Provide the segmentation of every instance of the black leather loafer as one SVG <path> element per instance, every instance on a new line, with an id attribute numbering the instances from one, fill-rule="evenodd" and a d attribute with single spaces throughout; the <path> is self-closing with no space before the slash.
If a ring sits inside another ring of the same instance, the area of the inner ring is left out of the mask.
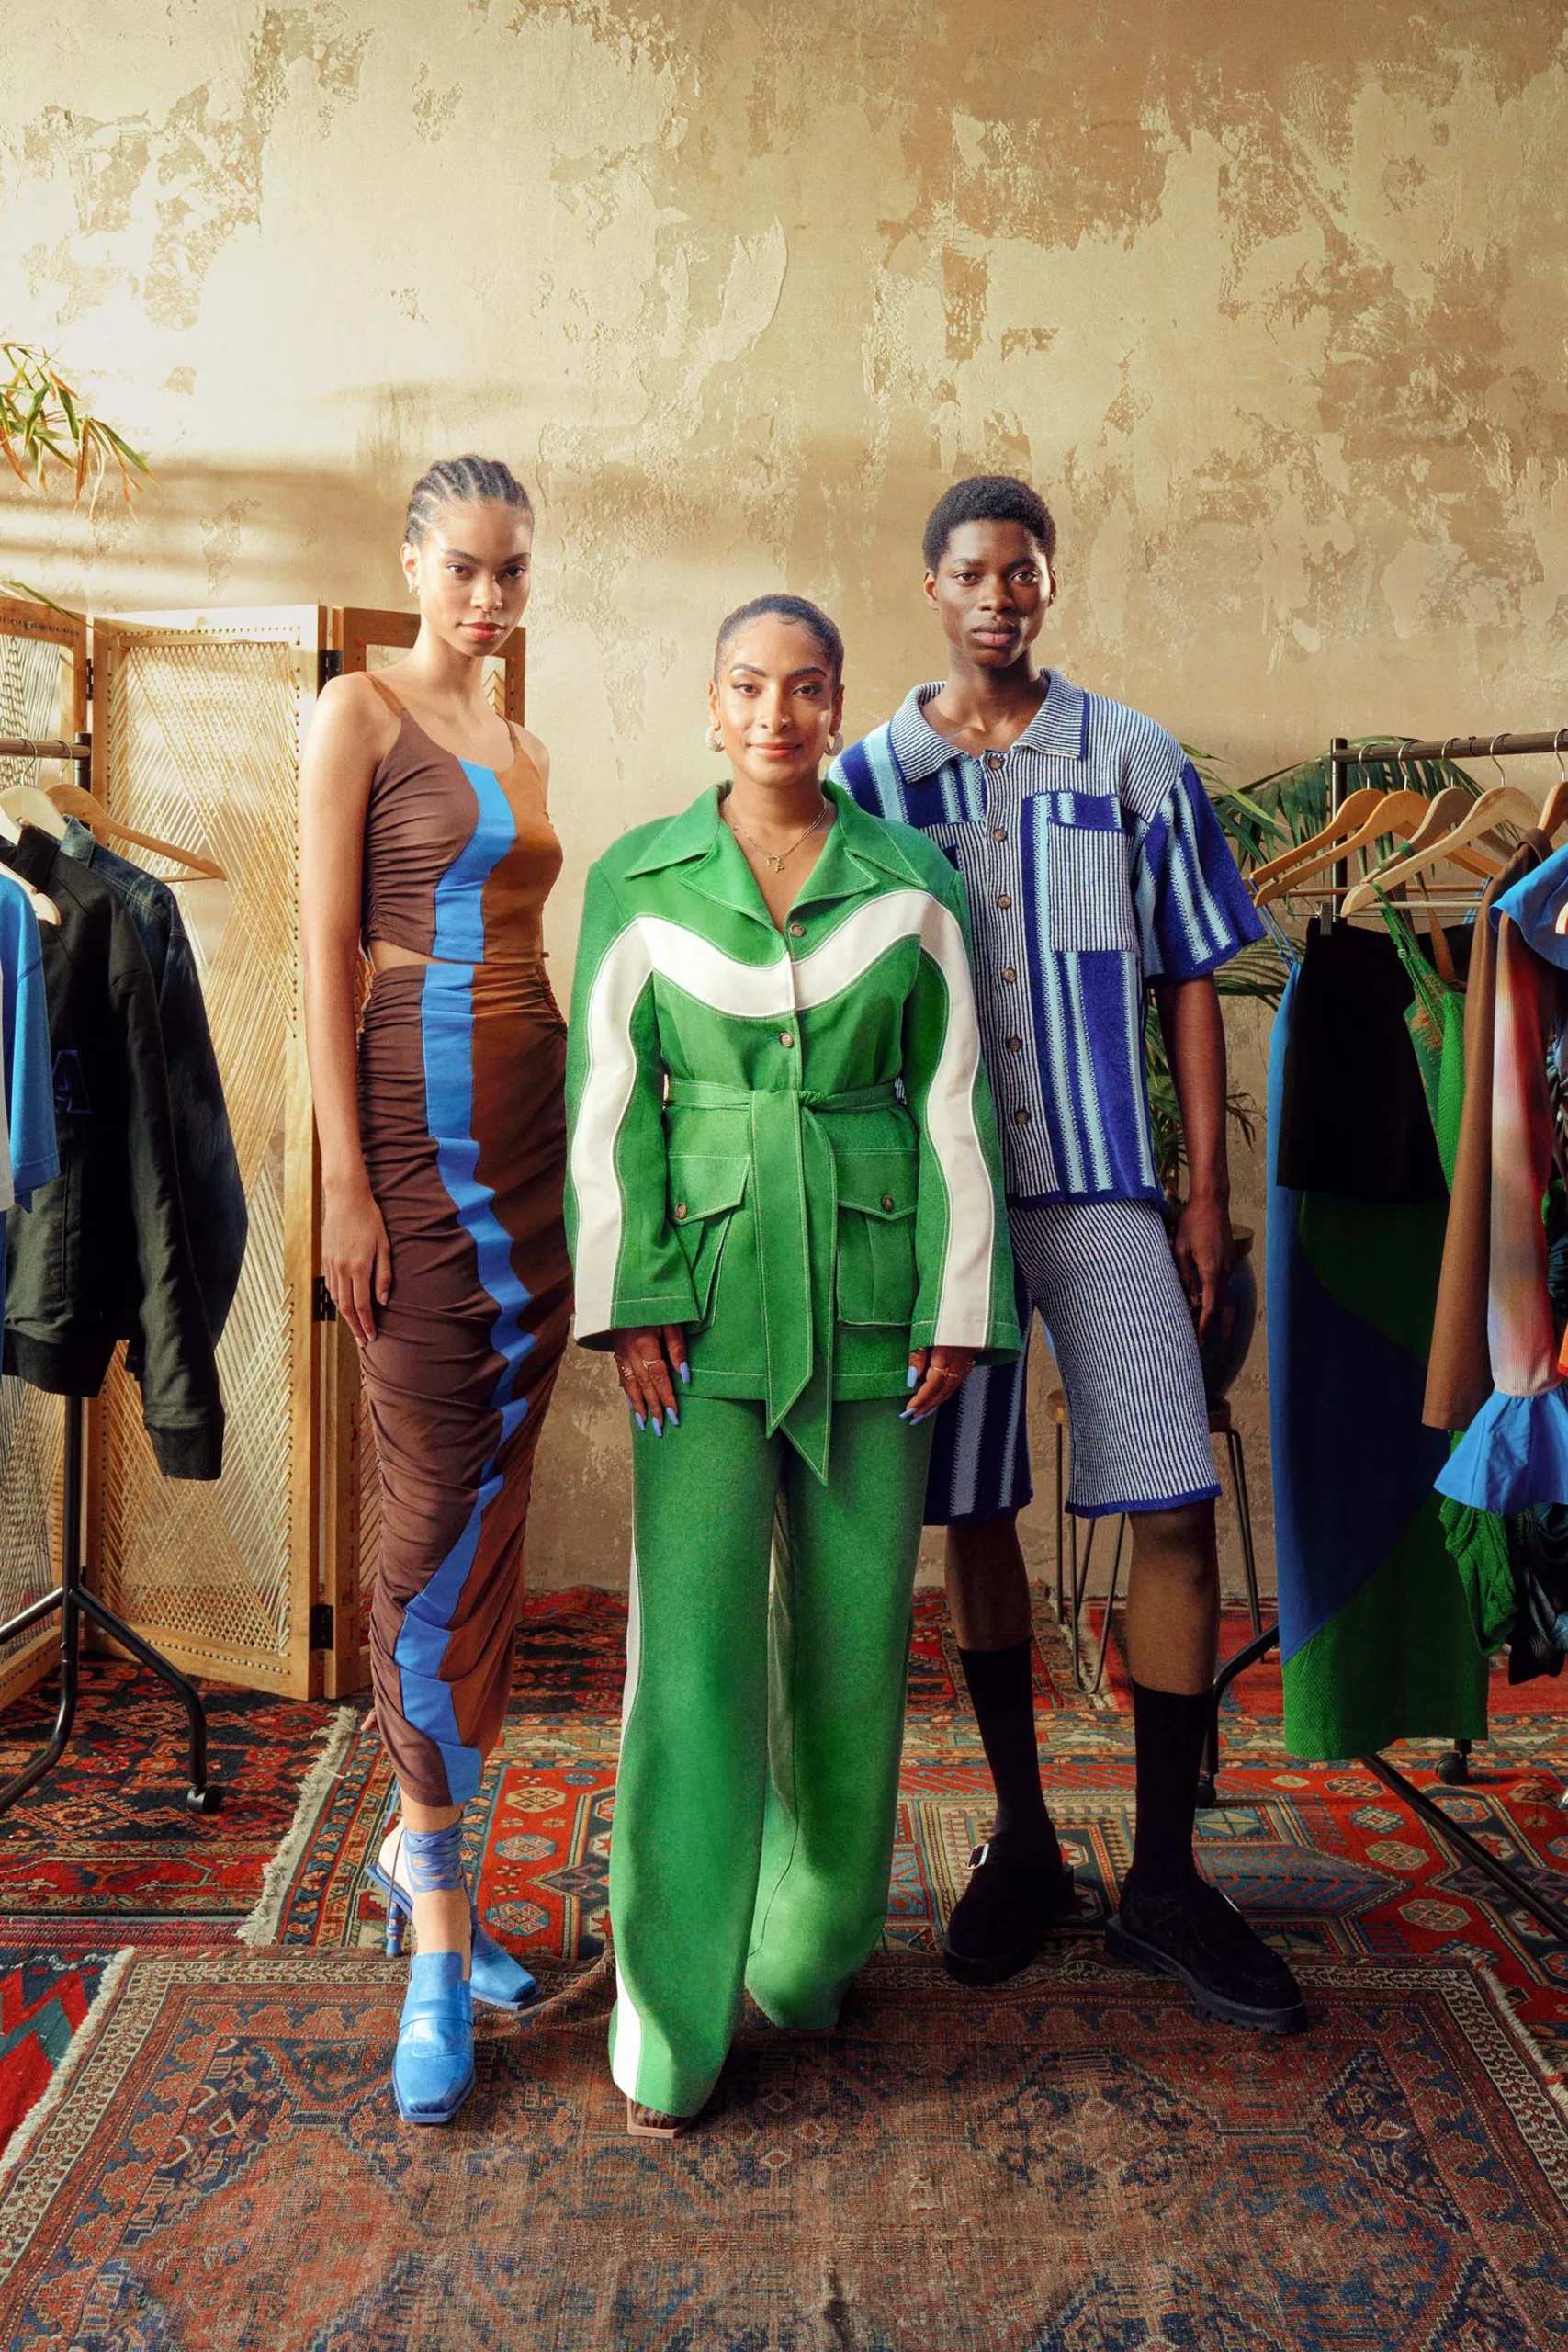
<path id="1" fill-rule="evenodd" d="M 1119 1913 L 1105 1928 L 1105 1949 L 1111 1957 L 1182 1982 L 1199 2010 L 1224 2022 L 1264 2033 L 1287 2034 L 1303 2030 L 1308 2018 L 1302 1993 L 1288 1965 L 1254 1930 L 1233 1904 L 1208 1882 L 1196 1877 L 1177 1894 L 1142 1894 L 1134 1887 L 1124 1888 Z"/>
<path id="2" fill-rule="evenodd" d="M 1028 1965 L 1046 1930 L 1072 1912 L 1075 1896 L 1073 1873 L 1054 1844 L 1043 1852 L 1038 1843 L 1021 1847 L 1005 1833 L 973 1849 L 970 1883 L 950 1917 L 943 1942 L 944 1963 L 949 1973 L 964 1984 L 979 1985 L 1002 1982 Z"/>

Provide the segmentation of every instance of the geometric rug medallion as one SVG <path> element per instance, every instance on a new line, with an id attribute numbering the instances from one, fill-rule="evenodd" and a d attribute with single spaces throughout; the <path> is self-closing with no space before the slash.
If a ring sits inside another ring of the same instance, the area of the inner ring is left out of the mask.
<path id="1" fill-rule="evenodd" d="M 147 1951 L 124 1966 L 73 2058 L 69 2087 L 0 2185 L 0 2340 L 14 2352 L 128 2346 L 152 2352 L 450 2352 L 615 2347 L 615 2352 L 1519 2352 L 1568 2341 L 1568 2120 L 1483 1984 L 1469 1972 L 1308 1966 L 1312 2031 L 1285 2042 L 1254 2041 L 1199 2020 L 1173 1989 L 1107 1965 L 1082 1939 L 1000 1989 L 962 1991 L 930 1959 L 881 1955 L 855 1987 L 835 2037 L 791 2037 L 749 2023 L 700 2132 L 669 2147 L 629 2141 L 604 2061 L 608 1968 L 541 1964 L 547 2001 L 527 2018 L 481 2027 L 477 2094 L 454 2127 L 420 2132 L 399 2124 L 384 2080 L 402 1975 L 373 1951 Z"/>

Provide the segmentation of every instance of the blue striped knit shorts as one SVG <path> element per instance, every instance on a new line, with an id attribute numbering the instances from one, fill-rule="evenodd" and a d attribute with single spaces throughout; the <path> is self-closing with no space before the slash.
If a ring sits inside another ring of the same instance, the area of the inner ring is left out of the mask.
<path id="1" fill-rule="evenodd" d="M 1217 1496 L 1203 1385 L 1192 1321 L 1157 1205 L 1145 1200 L 1104 1199 L 1010 1206 L 1021 1328 L 1027 1340 L 1034 1310 L 1044 1324 L 1067 1399 L 1071 1461 L 1068 1509 L 1083 1516 L 1171 1508 Z M 937 1418 L 925 1507 L 927 1525 L 987 1519 L 1021 1509 L 1032 1496 L 1025 1409 L 1026 1356 L 1014 1363 L 978 1367 Z"/>

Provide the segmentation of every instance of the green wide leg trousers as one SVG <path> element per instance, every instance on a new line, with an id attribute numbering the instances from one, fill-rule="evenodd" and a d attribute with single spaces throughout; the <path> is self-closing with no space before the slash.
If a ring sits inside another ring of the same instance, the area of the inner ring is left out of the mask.
<path id="1" fill-rule="evenodd" d="M 695 2113 L 712 2092 L 740 2015 L 743 1987 L 780 2027 L 831 2028 L 849 1983 L 882 1933 L 895 1826 L 908 1641 L 931 1425 L 907 1425 L 894 1399 L 834 1403 L 829 1481 L 822 1484 L 780 1430 L 769 1438 L 761 1403 L 683 1395 L 679 1426 L 634 1437 L 635 1550 L 626 1704 L 612 1844 L 610 1893 L 618 1984 L 609 2037 L 614 2081 L 641 2104 L 671 2114 Z"/>

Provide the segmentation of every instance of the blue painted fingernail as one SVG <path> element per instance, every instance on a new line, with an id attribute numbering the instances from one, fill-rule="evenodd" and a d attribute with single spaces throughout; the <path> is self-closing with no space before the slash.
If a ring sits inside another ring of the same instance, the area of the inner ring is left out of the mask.
<path id="1" fill-rule="evenodd" d="M 679 1427 L 679 1416 L 672 1406 L 667 1409 L 667 1418 L 673 1426 Z"/>
<path id="2" fill-rule="evenodd" d="M 904 1422 L 910 1422 L 913 1417 L 908 1409 L 905 1408 L 898 1416 L 899 1419 Z"/>
<path id="3" fill-rule="evenodd" d="M 652 1426 L 656 1436 L 662 1437 L 662 1424 L 660 1419 L 655 1417 L 652 1422 Z"/>
<path id="4" fill-rule="evenodd" d="M 679 1366 L 681 1379 L 683 1385 L 689 1385 L 691 1377 L 689 1363 L 683 1360 Z"/>
<path id="5" fill-rule="evenodd" d="M 646 1420 L 644 1415 L 639 1412 L 636 1412 L 634 1408 L 634 1417 L 640 1430 L 646 1428 Z"/>
<path id="6" fill-rule="evenodd" d="M 916 1367 L 910 1366 L 908 1371 L 907 1385 L 908 1389 L 912 1390 L 918 1385 L 919 1374 Z"/>

